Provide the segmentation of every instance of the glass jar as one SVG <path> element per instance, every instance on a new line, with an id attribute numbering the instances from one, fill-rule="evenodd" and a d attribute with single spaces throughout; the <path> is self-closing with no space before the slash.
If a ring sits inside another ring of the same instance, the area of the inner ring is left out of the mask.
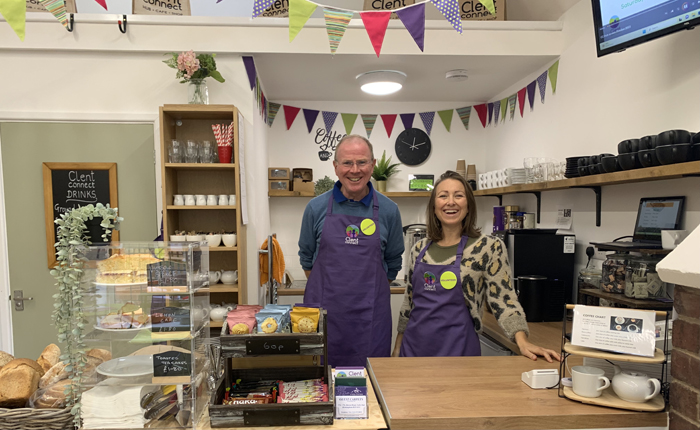
<path id="1" fill-rule="evenodd" d="M 584 268 L 579 272 L 578 281 L 578 291 L 581 291 L 583 289 L 601 289 L 601 277 L 602 279 L 601 271 L 597 269 L 588 268 Z"/>
<path id="2" fill-rule="evenodd" d="M 602 267 L 602 272 L 601 289 L 606 292 L 615 293 L 624 293 L 625 289 L 625 274 L 629 259 L 629 255 L 625 253 L 614 253 L 608 255 Z"/>
<path id="3" fill-rule="evenodd" d="M 506 221 L 506 226 L 507 230 L 519 229 L 523 226 L 519 223 L 517 214 L 519 210 L 519 206 L 515 205 L 510 205 L 505 207 Z"/>
<path id="4" fill-rule="evenodd" d="M 626 269 L 626 276 L 625 274 L 626 283 L 624 292 L 627 297 L 642 299 L 666 296 L 666 284 L 660 278 L 656 270 L 656 265 L 661 259 L 661 257 L 649 255 L 642 255 L 642 256 L 631 258 Z"/>
<path id="5" fill-rule="evenodd" d="M 205 79 L 190 79 L 188 87 L 188 104 L 202 104 L 209 105 L 209 96 L 207 84 Z"/>

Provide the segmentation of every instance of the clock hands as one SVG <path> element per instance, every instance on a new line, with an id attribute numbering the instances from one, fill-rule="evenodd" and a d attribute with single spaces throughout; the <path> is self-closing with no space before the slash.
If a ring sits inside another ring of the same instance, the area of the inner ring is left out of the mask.
<path id="1" fill-rule="evenodd" d="M 426 142 L 422 142 L 424 143 L 420 143 L 416 145 L 415 144 L 412 146 L 416 147 L 426 144 Z"/>

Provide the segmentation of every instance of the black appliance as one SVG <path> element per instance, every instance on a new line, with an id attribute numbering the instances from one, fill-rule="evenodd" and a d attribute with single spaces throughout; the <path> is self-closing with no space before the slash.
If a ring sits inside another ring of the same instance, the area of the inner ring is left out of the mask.
<path id="1" fill-rule="evenodd" d="M 556 229 L 527 229 L 525 230 L 512 230 L 506 233 L 505 238 L 514 285 L 519 292 L 519 300 L 524 309 L 528 322 L 547 321 L 561 321 L 564 316 L 564 303 L 576 303 L 576 291 L 574 291 L 575 235 L 556 235 Z M 520 281 L 518 277 L 526 277 L 525 281 Z"/>

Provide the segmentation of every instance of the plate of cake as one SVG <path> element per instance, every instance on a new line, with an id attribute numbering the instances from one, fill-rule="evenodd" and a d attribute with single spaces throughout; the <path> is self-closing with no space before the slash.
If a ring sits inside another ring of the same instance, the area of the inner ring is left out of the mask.
<path id="1" fill-rule="evenodd" d="M 150 316 L 144 313 L 141 307 L 133 303 L 127 303 L 116 312 L 112 312 L 100 319 L 98 324 L 94 326 L 97 330 L 119 332 L 143 330 L 151 327 L 150 320 Z"/>

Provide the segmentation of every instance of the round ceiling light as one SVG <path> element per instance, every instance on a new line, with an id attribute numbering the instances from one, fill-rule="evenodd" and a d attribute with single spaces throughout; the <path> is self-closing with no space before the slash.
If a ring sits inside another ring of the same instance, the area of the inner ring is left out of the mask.
<path id="1" fill-rule="evenodd" d="M 447 72 L 445 77 L 448 82 L 459 82 L 464 81 L 468 79 L 468 71 L 463 69 L 454 69 L 456 70 L 451 70 Z"/>
<path id="2" fill-rule="evenodd" d="M 356 78 L 361 87 L 362 91 L 374 95 L 386 95 L 394 93 L 401 89 L 405 81 L 407 75 L 403 72 L 390 70 L 379 70 L 362 73 L 356 76 Z"/>

